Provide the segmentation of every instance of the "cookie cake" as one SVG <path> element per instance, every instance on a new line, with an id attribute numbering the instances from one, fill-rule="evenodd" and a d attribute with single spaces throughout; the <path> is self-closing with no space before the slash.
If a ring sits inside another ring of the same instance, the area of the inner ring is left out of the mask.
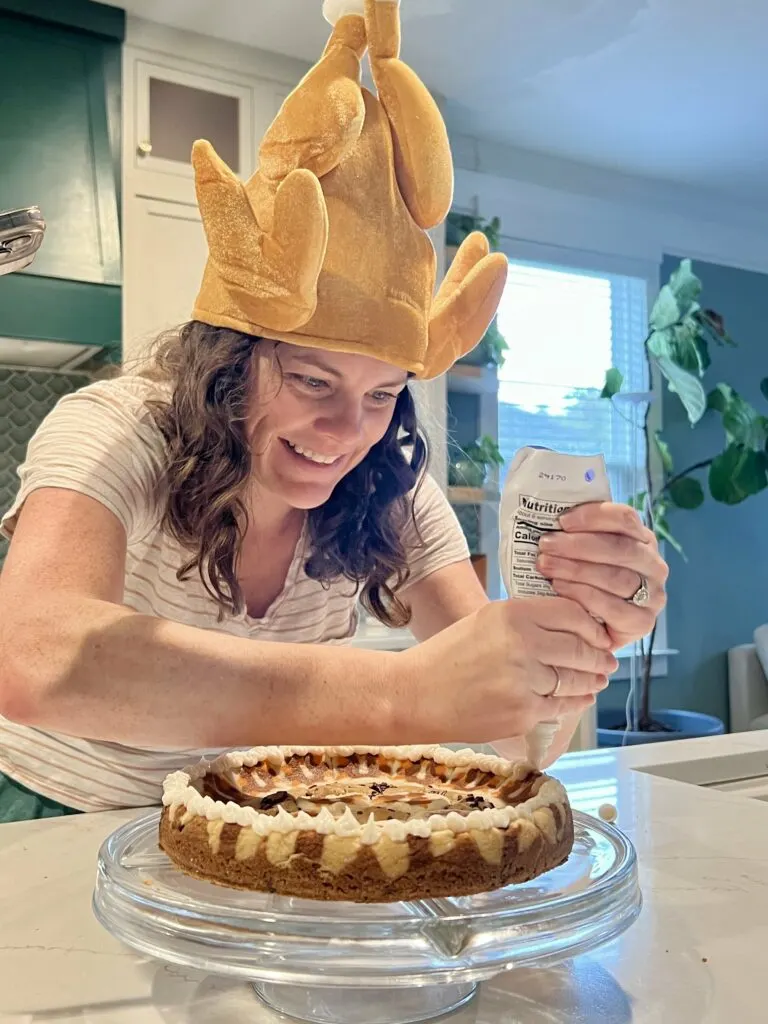
<path id="1" fill-rule="evenodd" d="M 513 762 L 469 750 L 455 751 L 434 747 L 264 747 L 229 753 L 166 777 L 158 839 L 163 850 L 184 873 L 228 887 L 320 900 L 384 902 L 476 894 L 534 878 L 566 861 L 573 845 L 573 818 L 563 785 L 525 762 Z"/>

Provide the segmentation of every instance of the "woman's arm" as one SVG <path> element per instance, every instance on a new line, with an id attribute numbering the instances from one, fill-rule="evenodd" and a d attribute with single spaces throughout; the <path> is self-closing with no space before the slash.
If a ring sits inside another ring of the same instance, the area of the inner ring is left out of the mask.
<path id="1" fill-rule="evenodd" d="M 138 613 L 121 605 L 126 542 L 122 523 L 95 499 L 65 489 L 39 488 L 26 499 L 0 582 L 0 714 L 23 724 L 89 738 L 160 747 L 216 747 L 280 743 L 303 745 L 486 742 L 499 730 L 503 736 L 525 733 L 544 716 L 580 712 L 615 666 L 606 632 L 577 603 L 557 598 L 489 603 L 403 654 L 318 645 L 262 642 L 197 628 Z M 563 688 L 557 700 L 544 699 L 554 665 L 563 666 Z"/>
<path id="2" fill-rule="evenodd" d="M 439 569 L 405 589 L 401 597 L 411 610 L 410 630 L 419 642 L 425 640 L 487 604 L 489 600 L 469 560 L 464 560 Z"/>
<path id="3" fill-rule="evenodd" d="M 281 742 L 301 744 L 391 743 L 396 735 L 411 743 L 416 738 L 407 713 L 408 681 L 392 669 L 397 654 L 345 648 L 253 641 L 141 614 L 122 605 L 126 549 L 125 530 L 117 518 L 96 500 L 70 490 L 42 488 L 33 492 L 24 504 L 0 580 L 0 714 L 20 723 L 91 738 L 147 746 L 212 747 Z"/>

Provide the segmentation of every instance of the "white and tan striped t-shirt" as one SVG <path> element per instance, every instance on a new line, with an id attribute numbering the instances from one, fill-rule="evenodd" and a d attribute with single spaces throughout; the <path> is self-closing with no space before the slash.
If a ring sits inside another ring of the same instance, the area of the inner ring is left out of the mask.
<path id="1" fill-rule="evenodd" d="M 92 497 L 112 511 L 125 528 L 128 540 L 123 604 L 143 613 L 244 637 L 286 642 L 348 644 L 357 626 L 356 600 L 346 579 L 326 588 L 305 575 L 306 535 L 299 541 L 283 590 L 261 619 L 243 613 L 218 619 L 219 609 L 196 574 L 181 583 L 175 576 L 183 557 L 178 544 L 158 527 L 163 512 L 165 465 L 163 440 L 145 404 L 153 386 L 139 377 L 124 376 L 115 380 L 95 383 L 63 398 L 43 422 L 29 444 L 26 460 L 18 470 L 21 485 L 13 506 L 4 514 L 0 528 L 10 538 L 23 502 L 32 491 L 46 487 L 71 489 Z M 134 748 L 112 743 L 86 740 L 17 725 L 0 717 L 0 770 L 36 792 L 79 810 L 93 811 L 158 803 L 164 775 L 215 751 Z M 468 557 L 468 549 L 455 514 L 435 482 L 428 476 L 416 493 L 414 512 L 423 544 L 419 543 L 412 523 L 406 537 L 412 584 L 445 566 Z"/>

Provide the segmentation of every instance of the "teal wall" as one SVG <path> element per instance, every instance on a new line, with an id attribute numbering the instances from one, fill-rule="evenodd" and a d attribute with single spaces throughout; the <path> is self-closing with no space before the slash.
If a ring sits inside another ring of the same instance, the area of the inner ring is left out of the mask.
<path id="1" fill-rule="evenodd" d="M 687 563 L 670 551 L 668 624 L 670 645 L 681 652 L 670 660 L 669 678 L 655 683 L 655 706 L 671 706 L 706 711 L 727 719 L 727 676 L 726 653 L 730 646 L 751 641 L 754 627 L 768 620 L 768 490 L 735 507 L 726 507 L 708 499 L 698 511 L 677 511 L 669 520 L 686 553 Z M 760 381 L 768 375 L 768 275 L 694 261 L 694 270 L 703 282 L 702 303 L 723 315 L 728 331 L 738 344 L 737 349 L 714 349 L 708 378 L 713 385 L 721 380 L 731 384 L 745 398 L 768 416 L 768 405 L 759 390 Z M 712 415 L 691 430 L 675 396 L 664 395 L 664 434 L 671 446 L 676 467 L 681 468 L 712 455 L 723 441 L 718 417 Z M 660 278 L 666 280 L 679 261 L 679 257 L 665 257 Z"/>
<path id="2" fill-rule="evenodd" d="M 708 498 L 698 510 L 670 512 L 670 525 L 688 557 L 686 562 L 672 550 L 666 551 L 670 569 L 667 617 L 669 647 L 680 652 L 668 658 L 668 674 L 652 681 L 652 707 L 689 709 L 714 714 L 728 722 L 727 648 L 751 641 L 755 626 L 768 621 L 768 490 L 733 508 L 721 505 Z M 703 284 L 702 303 L 720 313 L 738 348 L 712 350 L 712 366 L 708 374 L 708 387 L 720 381 L 729 383 L 757 408 L 768 414 L 768 407 L 758 385 L 768 374 L 768 275 L 694 261 L 693 267 Z M 664 435 L 671 447 L 676 469 L 682 469 L 718 451 L 723 439 L 718 418 L 709 414 L 692 430 L 675 397 L 665 393 L 663 409 Z M 624 708 L 629 684 L 615 680 L 599 699 L 600 708 Z M 660 270 L 661 281 L 666 281 L 681 257 L 666 256 Z"/>

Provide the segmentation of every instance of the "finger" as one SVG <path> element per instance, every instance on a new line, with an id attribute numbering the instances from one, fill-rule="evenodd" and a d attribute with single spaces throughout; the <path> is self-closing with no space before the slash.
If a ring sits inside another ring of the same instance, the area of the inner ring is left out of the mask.
<path id="1" fill-rule="evenodd" d="M 590 646 L 607 650 L 611 644 L 611 639 L 602 625 L 593 618 L 576 602 L 559 597 L 539 597 L 530 599 L 531 621 L 539 627 L 549 631 L 571 633 L 580 637 Z"/>
<path id="2" fill-rule="evenodd" d="M 631 569 L 649 579 L 665 583 L 669 568 L 654 546 L 627 535 L 593 532 L 589 533 L 567 534 L 561 531 L 545 535 L 540 542 L 540 555 L 552 556 Z"/>
<path id="3" fill-rule="evenodd" d="M 570 632 L 549 631 L 539 628 L 534 635 L 531 656 L 544 666 L 556 667 L 562 676 L 566 669 L 596 675 L 611 675 L 618 667 L 618 662 L 610 650 L 595 647 L 580 636 Z M 552 684 L 550 680 L 543 692 L 551 692 Z M 541 686 L 535 686 L 536 691 L 541 693 Z"/>
<path id="4" fill-rule="evenodd" d="M 579 602 L 587 612 L 600 618 L 613 634 L 619 633 L 635 637 L 643 637 L 651 630 L 663 603 L 659 604 L 658 595 L 651 594 L 649 604 L 641 607 L 599 589 L 587 585 L 556 579 L 551 582 L 556 592 Z"/>
<path id="5" fill-rule="evenodd" d="M 549 555 L 540 555 L 536 567 L 549 580 L 556 578 L 562 581 L 581 583 L 604 591 L 624 599 L 629 599 L 636 593 L 642 582 L 642 576 L 638 571 L 620 566 L 600 564 L 570 559 Z"/>
<path id="6" fill-rule="evenodd" d="M 614 502 L 592 502 L 579 505 L 563 514 L 559 522 L 562 530 L 568 533 L 589 532 L 615 533 L 627 535 L 648 543 L 655 542 L 655 535 L 643 523 L 638 513 L 628 505 Z"/>
<path id="7" fill-rule="evenodd" d="M 538 696 L 549 698 L 556 692 L 557 697 L 577 697 L 590 696 L 604 690 L 608 685 L 608 675 L 584 672 L 563 667 L 542 663 L 541 667 L 542 671 L 533 673 L 531 677 L 531 687 Z"/>

